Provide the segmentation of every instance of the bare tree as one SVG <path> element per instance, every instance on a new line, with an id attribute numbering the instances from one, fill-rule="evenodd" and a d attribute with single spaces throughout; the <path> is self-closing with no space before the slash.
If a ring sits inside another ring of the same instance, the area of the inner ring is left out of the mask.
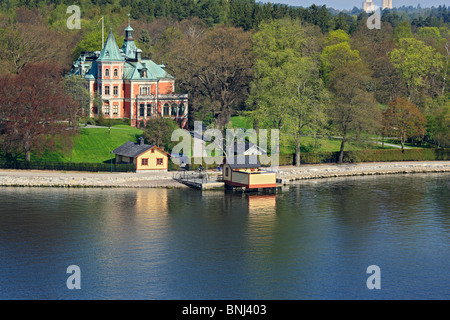
<path id="1" fill-rule="evenodd" d="M 213 117 L 216 127 L 223 129 L 230 120 L 234 106 L 244 101 L 248 93 L 248 87 L 252 76 L 251 43 L 249 33 L 243 31 L 242 29 L 224 26 L 217 26 L 211 30 L 206 30 L 197 24 L 185 24 L 182 29 L 169 28 L 166 34 L 166 40 L 161 42 L 161 48 L 166 48 L 166 53 L 163 57 L 166 66 L 172 70 L 182 88 L 189 91 L 195 103 L 201 101 L 207 104 L 207 108 Z"/>

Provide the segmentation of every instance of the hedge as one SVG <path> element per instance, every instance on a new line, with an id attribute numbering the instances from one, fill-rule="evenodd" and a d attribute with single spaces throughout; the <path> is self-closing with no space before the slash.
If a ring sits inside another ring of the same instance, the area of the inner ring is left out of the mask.
<path id="1" fill-rule="evenodd" d="M 368 162 L 380 162 L 403 161 L 425 161 L 450 160 L 450 149 L 440 149 L 425 148 L 421 149 L 405 149 L 402 153 L 402 149 L 370 150 L 344 151 L 344 155 L 343 162 L 347 163 Z M 322 153 L 301 153 L 301 164 L 337 163 L 339 152 L 324 152 Z M 295 164 L 295 154 L 291 154 L 287 155 L 280 155 L 280 165 L 291 165 Z"/>
<path id="2" fill-rule="evenodd" d="M 346 163 L 369 162 L 411 161 L 425 161 L 450 160 L 450 149 L 439 149 L 426 148 L 422 149 L 405 149 L 403 153 L 401 149 L 369 150 L 345 151 L 343 161 Z M 306 152 L 301 154 L 301 164 L 337 163 L 339 156 L 339 152 Z M 279 165 L 295 165 L 295 154 L 279 154 Z M 202 166 L 207 169 L 212 168 L 216 168 L 218 164 L 206 164 L 205 159 L 202 159 Z M 169 170 L 178 170 L 179 166 L 170 161 Z M 191 170 L 197 170 L 200 164 L 192 164 L 189 168 Z M 193 158 L 190 163 L 195 163 Z"/>
<path id="3" fill-rule="evenodd" d="M 110 119 L 106 117 L 104 118 L 103 118 L 95 120 L 96 125 L 100 126 L 104 126 L 108 127 L 109 125 L 113 126 L 118 125 L 129 125 L 131 124 L 131 120 L 129 119 Z"/>

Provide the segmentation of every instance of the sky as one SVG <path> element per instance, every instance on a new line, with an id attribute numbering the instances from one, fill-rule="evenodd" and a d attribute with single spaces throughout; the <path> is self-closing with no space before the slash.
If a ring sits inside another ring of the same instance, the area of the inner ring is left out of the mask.
<path id="1" fill-rule="evenodd" d="M 281 3 L 296 6 L 308 7 L 313 4 L 320 5 L 324 5 L 324 4 L 328 7 L 341 10 L 345 9 L 350 10 L 355 6 L 362 9 L 362 3 L 366 0 L 272 0 L 271 3 Z M 449 6 L 450 4 L 448 0 L 393 0 L 393 7 L 409 6 L 411 5 L 415 7 L 420 4 L 422 8 L 443 5 Z M 382 0 L 372 0 L 374 4 L 381 7 L 382 4 Z M 261 1 L 264 2 L 270 2 L 268 1 Z"/>

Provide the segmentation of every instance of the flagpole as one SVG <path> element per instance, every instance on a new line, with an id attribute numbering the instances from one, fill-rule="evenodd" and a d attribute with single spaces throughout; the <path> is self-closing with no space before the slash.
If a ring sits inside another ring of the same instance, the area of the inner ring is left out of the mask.
<path id="1" fill-rule="evenodd" d="M 102 51 L 104 47 L 104 18 L 102 15 Z"/>

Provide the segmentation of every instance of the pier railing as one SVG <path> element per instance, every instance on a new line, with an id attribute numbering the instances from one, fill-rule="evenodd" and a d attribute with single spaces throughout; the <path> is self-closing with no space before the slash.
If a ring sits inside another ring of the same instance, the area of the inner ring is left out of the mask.
<path id="1" fill-rule="evenodd" d="M 213 182 L 222 182 L 223 178 L 221 173 L 202 172 L 190 171 L 180 171 L 178 172 L 174 172 L 173 177 L 174 180 L 189 182 L 201 183 L 203 184 Z"/>

